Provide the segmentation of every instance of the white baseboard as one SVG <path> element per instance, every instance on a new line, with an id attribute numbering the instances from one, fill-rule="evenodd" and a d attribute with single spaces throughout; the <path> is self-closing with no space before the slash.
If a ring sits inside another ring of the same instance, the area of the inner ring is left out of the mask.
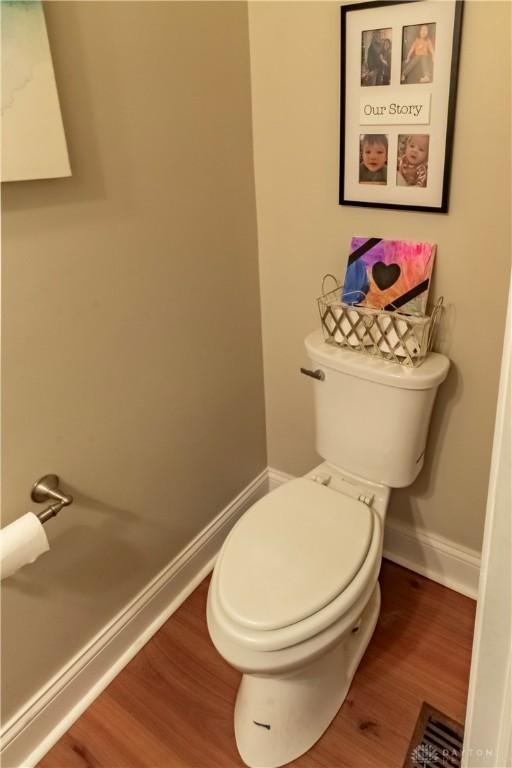
<path id="1" fill-rule="evenodd" d="M 383 556 L 392 561 L 460 593 L 475 599 L 478 593 L 478 584 L 480 568 L 480 553 L 425 530 L 387 519 L 385 527 L 384 546 Z M 293 478 L 290 474 L 268 467 L 269 491 Z"/>
<path id="2" fill-rule="evenodd" d="M 4 726 L 0 737 L 2 746 L 1 761 L 3 768 L 32 768 L 69 728 L 72 724 L 183 602 L 213 568 L 216 556 L 228 532 L 245 510 L 268 491 L 268 470 L 265 469 L 164 569 L 89 643 L 41 690 Z"/>
<path id="3" fill-rule="evenodd" d="M 390 520 L 386 524 L 385 528 L 383 556 L 392 561 L 475 600 L 478 594 L 478 584 L 480 569 L 480 555 L 476 550 L 471 550 L 428 531 Z"/>
<path id="4" fill-rule="evenodd" d="M 271 491 L 275 489 L 284 483 L 294 479 L 294 476 L 271 467 L 268 467 L 268 490 Z"/>

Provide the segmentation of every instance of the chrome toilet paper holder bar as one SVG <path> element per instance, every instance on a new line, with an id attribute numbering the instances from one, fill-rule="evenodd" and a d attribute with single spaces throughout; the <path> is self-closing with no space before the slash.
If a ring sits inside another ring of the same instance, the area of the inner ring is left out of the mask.
<path id="1" fill-rule="evenodd" d="M 58 514 L 65 506 L 69 506 L 74 501 L 71 495 L 62 493 L 59 487 L 59 477 L 54 474 L 47 474 L 38 480 L 33 486 L 31 492 L 31 500 L 37 503 L 41 503 L 54 500 L 55 502 L 40 512 L 35 513 L 40 522 L 44 524 L 48 520 Z"/>

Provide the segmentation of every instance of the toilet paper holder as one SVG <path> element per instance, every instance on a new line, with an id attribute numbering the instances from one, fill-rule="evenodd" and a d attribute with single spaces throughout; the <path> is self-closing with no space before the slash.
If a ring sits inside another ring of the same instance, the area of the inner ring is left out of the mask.
<path id="1" fill-rule="evenodd" d="M 31 500 L 37 503 L 41 503 L 54 500 L 55 502 L 40 512 L 35 513 L 40 522 L 44 524 L 48 520 L 58 514 L 65 506 L 69 506 L 73 501 L 72 495 L 62 493 L 59 487 L 59 477 L 54 474 L 47 474 L 38 480 L 33 486 L 31 492 Z"/>

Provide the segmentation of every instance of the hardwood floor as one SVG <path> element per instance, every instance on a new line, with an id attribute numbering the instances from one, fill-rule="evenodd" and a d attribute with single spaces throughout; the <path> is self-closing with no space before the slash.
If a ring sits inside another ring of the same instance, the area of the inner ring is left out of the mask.
<path id="1" fill-rule="evenodd" d="M 210 642 L 204 618 L 208 583 L 206 579 L 42 760 L 37 768 L 226 768 L 243 766 L 237 752 L 233 732 L 233 707 L 240 675 L 222 660 Z M 464 722 L 475 609 L 475 602 L 394 564 L 384 561 L 381 573 L 382 609 L 377 628 L 342 708 L 321 740 L 305 755 L 292 763 L 298 768 L 401 768 L 424 699 L 459 722 Z"/>

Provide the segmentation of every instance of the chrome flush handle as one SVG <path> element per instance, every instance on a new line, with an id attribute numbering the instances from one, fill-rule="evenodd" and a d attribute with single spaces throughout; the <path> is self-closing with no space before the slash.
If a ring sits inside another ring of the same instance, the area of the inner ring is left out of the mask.
<path id="1" fill-rule="evenodd" d="M 313 371 L 305 368 L 301 367 L 300 372 L 305 375 L 309 376 L 315 379 L 322 381 L 325 379 L 325 374 L 322 370 L 318 369 Z"/>

